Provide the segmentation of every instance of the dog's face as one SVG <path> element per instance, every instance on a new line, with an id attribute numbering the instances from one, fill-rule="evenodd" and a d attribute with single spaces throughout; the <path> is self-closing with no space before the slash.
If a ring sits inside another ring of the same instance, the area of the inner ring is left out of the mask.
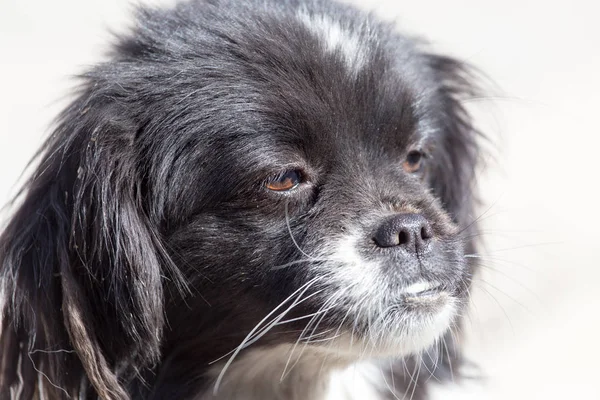
<path id="1" fill-rule="evenodd" d="M 396 355 L 415 351 L 431 344 L 449 325 L 465 295 L 470 276 L 455 222 L 435 191 L 432 167 L 444 153 L 439 139 L 443 132 L 434 92 L 426 83 L 431 79 L 429 70 L 409 78 L 405 70 L 418 69 L 418 65 L 398 65 L 398 61 L 382 51 L 353 75 L 338 54 L 322 50 L 312 32 L 306 30 L 306 40 L 315 42 L 312 60 L 290 49 L 289 38 L 279 38 L 282 49 L 273 49 L 237 67 L 235 79 L 214 82 L 212 90 L 225 94 L 215 101 L 212 92 L 194 95 L 178 106 L 193 114 L 209 104 L 215 116 L 231 114 L 231 102 L 238 102 L 240 111 L 229 116 L 218 131 L 204 131 L 190 126 L 192 146 L 179 150 L 190 167 L 172 170 L 172 178 L 180 192 L 172 200 L 176 218 L 184 218 L 182 223 L 171 228 L 170 243 L 181 266 L 189 266 L 188 275 L 211 308 L 198 307 L 221 318 L 227 314 L 246 315 L 248 326 L 236 324 L 241 337 L 279 305 L 272 317 L 288 320 L 304 316 L 312 316 L 279 327 L 294 334 L 274 336 L 273 341 L 295 340 L 300 332 L 303 340 L 340 336 L 354 344 L 354 350 L 364 353 L 364 340 L 373 350 Z M 170 149 L 178 139 L 166 134 L 159 145 Z M 176 201 L 189 198 L 190 208 L 182 210 Z M 199 309 L 195 308 L 181 316 L 189 321 Z M 247 43 L 243 49 L 256 49 L 261 43 Z M 237 89 L 234 82 L 244 80 L 246 87 Z M 280 65 L 295 66 L 282 72 Z M 163 196 L 164 186 L 155 185 Z M 268 66 L 267 59 L 278 65 Z"/>
<path id="2" fill-rule="evenodd" d="M 185 351 L 188 365 L 217 358 L 237 347 L 302 342 L 353 358 L 366 354 L 404 356 L 427 348 L 449 328 L 465 303 L 473 270 L 464 253 L 471 248 L 473 197 L 471 183 L 476 156 L 475 135 L 459 99 L 471 90 L 462 65 L 451 59 L 424 53 L 413 41 L 394 33 L 392 28 L 350 9 L 320 4 L 315 7 L 235 5 L 250 18 L 216 18 L 222 11 L 218 3 L 182 5 L 174 12 L 145 12 L 140 29 L 120 41 L 112 60 L 88 73 L 82 95 L 66 112 L 56 134 L 48 141 L 44 160 L 21 209 L 3 237 L 3 276 L 19 276 L 3 289 L 17 293 L 10 310 L 25 319 L 28 330 L 44 325 L 46 347 L 59 344 L 93 356 L 67 361 L 88 371 L 93 362 L 132 372 Z M 98 393 L 109 387 L 110 379 L 88 376 Z M 39 281 L 48 293 L 27 298 Z M 64 383 L 69 381 L 55 369 L 50 372 Z M 29 263 L 20 273 L 14 266 Z"/>
<path id="3" fill-rule="evenodd" d="M 332 20 L 328 22 L 343 34 L 338 47 L 326 47 L 327 33 L 316 27 L 319 14 L 309 17 L 299 12 L 299 22 L 290 32 L 273 26 L 257 37 L 237 38 L 236 53 L 218 59 L 226 65 L 209 78 L 210 90 L 204 90 L 206 82 L 187 88 L 171 115 L 184 110 L 190 119 L 181 131 L 189 132 L 184 141 L 176 134 L 152 135 L 150 141 L 162 150 L 177 148 L 182 168 L 170 168 L 172 185 L 159 182 L 153 186 L 163 196 L 169 196 L 174 215 L 165 218 L 183 222 L 171 227 L 169 244 L 201 296 L 190 310 L 171 313 L 182 322 L 214 318 L 210 324 L 228 325 L 227 333 L 240 336 L 236 345 L 257 325 L 262 329 L 279 317 L 280 323 L 269 328 L 262 340 L 321 342 L 332 348 L 327 339 L 338 337 L 336 350 L 363 353 L 368 346 L 370 353 L 404 355 L 427 347 L 446 330 L 463 303 L 470 278 L 456 215 L 441 198 L 439 169 L 453 170 L 451 149 L 447 149 L 449 118 L 461 119 L 463 115 L 453 115 L 442 88 L 446 77 L 436 76 L 435 66 L 410 43 L 397 35 L 391 44 L 372 41 Z M 343 47 L 354 38 L 360 43 L 358 60 Z M 186 75 L 206 76 L 201 60 Z M 159 122 L 172 116 L 154 114 L 149 124 L 169 128 Z M 269 320 L 258 324 L 268 314 Z"/>

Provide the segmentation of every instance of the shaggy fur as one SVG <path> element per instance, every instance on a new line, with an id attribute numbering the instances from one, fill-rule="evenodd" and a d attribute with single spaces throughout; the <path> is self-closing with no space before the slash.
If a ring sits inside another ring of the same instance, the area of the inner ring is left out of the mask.
<path id="1" fill-rule="evenodd" d="M 475 266 L 469 260 L 475 234 L 473 176 L 478 157 L 477 133 L 460 101 L 474 93 L 468 68 L 452 58 L 429 53 L 421 42 L 397 33 L 394 27 L 351 7 L 318 0 L 198 0 L 167 9 L 139 8 L 135 28 L 117 41 L 109 58 L 85 74 L 75 100 L 61 115 L 57 127 L 38 153 L 39 166 L 16 200 L 16 211 L 0 236 L 0 399 L 225 399 L 324 398 L 335 384 L 330 380 L 357 365 L 375 397 L 411 396 L 423 399 L 431 374 L 443 381 L 457 371 L 462 358 L 452 334 L 457 334 Z M 424 243 L 416 248 L 383 246 L 381 236 L 405 223 L 393 218 L 401 214 L 419 215 Z M 266 188 L 291 170 L 301 178 L 296 187 L 280 192 Z M 422 155 L 421 168 L 410 170 L 416 153 Z M 411 295 L 434 291 L 437 301 Z"/>

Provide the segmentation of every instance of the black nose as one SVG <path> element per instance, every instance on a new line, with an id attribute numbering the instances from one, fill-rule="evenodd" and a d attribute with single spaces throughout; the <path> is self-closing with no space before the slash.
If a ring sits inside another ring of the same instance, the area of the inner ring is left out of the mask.
<path id="1" fill-rule="evenodd" d="M 373 239 L 378 246 L 383 248 L 388 247 L 400 246 L 410 253 L 425 251 L 433 235 L 431 226 L 425 217 L 421 214 L 407 213 L 402 214 L 398 214 L 385 220 L 377 229 Z"/>

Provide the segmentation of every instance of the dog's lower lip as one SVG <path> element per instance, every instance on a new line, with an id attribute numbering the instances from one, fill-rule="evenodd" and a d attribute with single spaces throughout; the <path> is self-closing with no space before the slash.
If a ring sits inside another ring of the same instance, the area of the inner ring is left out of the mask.
<path id="1" fill-rule="evenodd" d="M 408 286 L 402 291 L 402 295 L 407 298 L 428 297 L 438 297 L 443 291 L 442 285 L 436 282 L 429 282 L 421 281 Z"/>

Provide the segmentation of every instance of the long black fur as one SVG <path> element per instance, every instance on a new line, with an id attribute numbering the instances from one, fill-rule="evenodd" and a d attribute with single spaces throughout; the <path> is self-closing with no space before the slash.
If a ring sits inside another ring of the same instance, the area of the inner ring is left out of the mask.
<path id="1" fill-rule="evenodd" d="M 349 150 L 358 142 L 405 148 L 409 134 L 425 125 L 433 135 L 426 181 L 432 195 L 468 238 L 476 233 L 474 173 L 478 160 L 477 133 L 460 101 L 474 94 L 469 69 L 457 60 L 427 52 L 424 45 L 397 33 L 394 27 L 347 6 L 327 2 L 198 0 L 168 9 L 139 8 L 135 29 L 118 40 L 109 59 L 84 75 L 76 98 L 60 117 L 57 127 L 39 152 L 38 167 L 15 202 L 17 209 L 0 237 L 0 296 L 5 299 L 0 340 L 0 399 L 33 399 L 41 392 L 48 399 L 192 398 L 205 383 L 200 377 L 208 362 L 230 351 L 265 314 L 304 279 L 303 267 L 273 271 L 268 268 L 301 258 L 286 229 L 283 200 L 259 191 L 274 166 L 308 160 L 322 179 L 309 197 L 288 198 L 290 222 L 299 243 L 310 243 L 316 233 L 302 224 L 326 214 L 331 226 L 361 208 L 351 191 L 339 189 L 341 175 L 349 187 L 362 188 L 368 167 L 344 170 L 344 174 L 330 176 L 323 160 L 336 159 L 348 166 L 358 153 Z M 369 38 L 369 60 L 355 78 L 349 78 L 340 56 L 324 54 L 322 44 L 295 18 L 295 10 L 303 4 L 313 13 L 324 13 L 346 23 L 348 29 Z M 441 379 L 461 363 L 458 347 L 437 353 L 427 367 Z M 411 382 L 400 360 L 392 369 L 399 391 Z M 371 146 L 369 155 L 385 162 L 393 156 Z M 418 380 L 417 396 L 424 396 L 426 376 Z M 473 252 L 473 239 L 467 239 L 466 252 Z M 264 340 L 292 340 L 282 335 Z"/>

